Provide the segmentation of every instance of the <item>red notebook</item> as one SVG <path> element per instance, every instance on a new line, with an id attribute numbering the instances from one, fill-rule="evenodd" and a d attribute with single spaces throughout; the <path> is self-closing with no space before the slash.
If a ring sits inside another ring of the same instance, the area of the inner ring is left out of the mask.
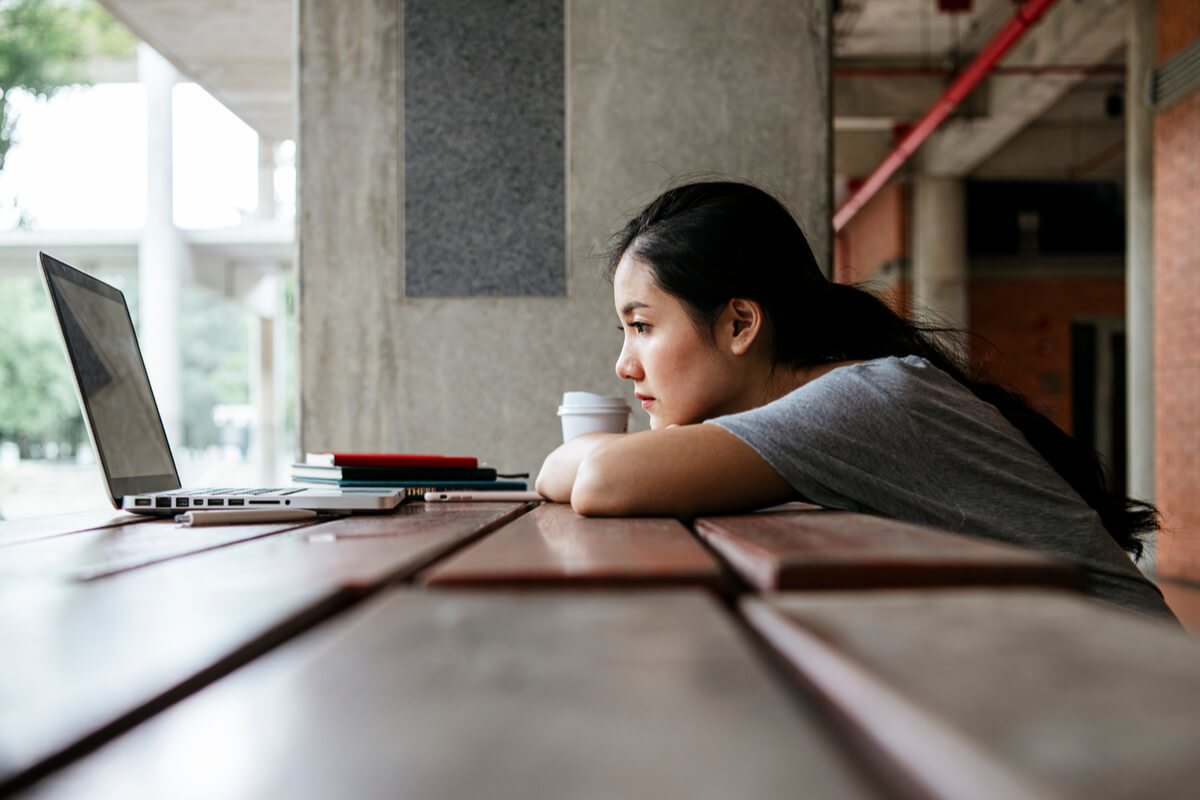
<path id="1" fill-rule="evenodd" d="M 306 454 L 306 463 L 310 465 L 337 466 L 424 467 L 470 469 L 477 469 L 478 463 L 476 457 L 451 457 L 435 455 L 407 454 L 310 452 Z"/>

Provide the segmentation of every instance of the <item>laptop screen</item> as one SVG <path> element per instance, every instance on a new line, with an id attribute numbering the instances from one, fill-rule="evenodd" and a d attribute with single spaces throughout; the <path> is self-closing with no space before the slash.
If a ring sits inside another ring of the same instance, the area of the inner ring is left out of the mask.
<path id="1" fill-rule="evenodd" d="M 45 254 L 39 254 L 46 285 L 56 311 L 88 427 L 115 504 L 125 495 L 179 488 L 178 477 L 123 294 L 118 290 Z"/>

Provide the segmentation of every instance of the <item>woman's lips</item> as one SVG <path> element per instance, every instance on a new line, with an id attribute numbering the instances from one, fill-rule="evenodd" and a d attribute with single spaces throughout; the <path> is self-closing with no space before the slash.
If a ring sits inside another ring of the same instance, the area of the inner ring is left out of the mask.
<path id="1" fill-rule="evenodd" d="M 648 396 L 640 394 L 634 394 L 641 402 L 642 407 L 645 409 L 647 408 L 654 402 L 655 398 Z"/>

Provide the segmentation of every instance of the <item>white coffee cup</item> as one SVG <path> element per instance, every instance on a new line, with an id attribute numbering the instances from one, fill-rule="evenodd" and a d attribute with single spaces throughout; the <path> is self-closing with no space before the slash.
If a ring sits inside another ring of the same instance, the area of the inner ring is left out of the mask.
<path id="1" fill-rule="evenodd" d="M 608 396 L 579 391 L 564 392 L 562 404 L 557 412 L 562 421 L 564 443 L 578 435 L 596 432 L 627 433 L 631 408 L 624 398 L 617 396 Z"/>

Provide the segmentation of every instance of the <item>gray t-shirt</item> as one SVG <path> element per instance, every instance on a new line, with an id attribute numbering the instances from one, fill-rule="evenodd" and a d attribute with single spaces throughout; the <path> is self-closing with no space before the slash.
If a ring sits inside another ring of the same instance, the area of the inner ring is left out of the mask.
<path id="1" fill-rule="evenodd" d="M 1099 517 L 999 411 L 922 358 L 911 356 L 877 359 L 837 368 L 760 408 L 711 420 L 749 444 L 803 497 L 819 505 L 888 517 L 1042 550 L 1081 565 L 1092 596 L 1151 616 L 1173 618 L 1157 588 L 1147 580 L 1102 526 Z"/>

